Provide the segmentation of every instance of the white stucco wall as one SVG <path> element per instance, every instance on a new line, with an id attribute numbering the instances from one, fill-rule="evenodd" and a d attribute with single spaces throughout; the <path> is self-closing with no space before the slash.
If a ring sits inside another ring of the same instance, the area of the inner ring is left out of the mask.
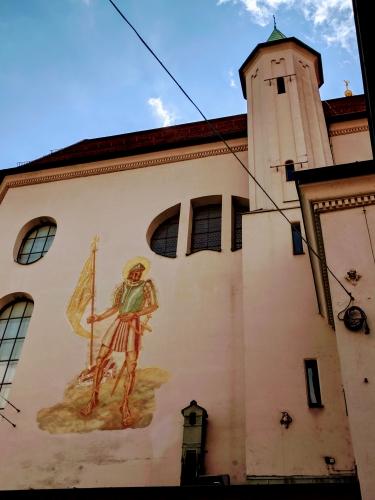
<path id="1" fill-rule="evenodd" d="M 356 299 L 352 305 L 361 307 L 367 315 L 371 332 L 368 336 L 361 332 L 350 332 L 336 315 L 348 305 L 348 298 L 343 290 L 331 279 L 330 283 L 336 326 L 336 334 L 348 410 L 350 426 L 363 499 L 370 500 L 375 497 L 375 480 L 373 472 L 375 467 L 375 456 L 373 452 L 375 444 L 374 418 L 375 396 L 372 386 L 375 380 L 375 351 L 374 328 L 375 322 L 374 293 L 375 275 L 374 260 L 363 208 L 359 206 L 351 209 L 320 214 L 327 258 L 336 273 Z M 375 207 L 372 205 L 365 207 L 368 225 L 373 246 L 375 239 Z M 346 272 L 353 268 L 362 276 L 355 286 L 345 281 Z M 375 184 L 367 179 L 367 188 L 374 190 Z"/>
<path id="2" fill-rule="evenodd" d="M 332 152 L 335 164 L 341 164 L 372 159 L 371 144 L 368 129 L 367 119 L 364 118 L 331 124 L 329 131 L 330 135 L 330 140 L 332 147 Z"/>
<path id="3" fill-rule="evenodd" d="M 153 485 L 179 485 L 182 433 L 182 417 L 179 411 L 193 399 L 206 408 L 209 415 L 206 462 L 206 472 L 212 474 L 229 473 L 233 483 L 243 482 L 245 477 L 243 376 L 242 297 L 241 255 L 230 250 L 231 195 L 248 197 L 247 177 L 231 155 L 218 155 L 194 160 L 108 174 L 33 185 L 10 189 L 1 203 L 0 226 L 3 237 L 0 255 L 0 298 L 14 291 L 26 292 L 34 298 L 35 307 L 10 396 L 22 412 L 16 416 L 8 407 L 5 412 L 18 424 L 15 430 L 2 421 L 0 432 L 2 447 L 0 489 Z M 170 380 L 155 391 L 156 407 L 151 425 L 142 429 L 53 435 L 38 428 L 36 417 L 39 410 L 59 403 L 68 382 L 84 368 L 88 342 L 73 333 L 64 313 L 89 250 L 90 242 L 97 233 L 100 238 L 97 260 L 97 309 L 100 313 L 109 306 L 114 286 L 121 281 L 122 268 L 128 259 L 140 255 L 151 260 L 151 276 L 157 287 L 160 304 L 151 321 L 153 332 L 145 337 L 139 367 L 159 367 L 170 372 Z M 223 195 L 223 252 L 204 251 L 187 257 L 181 243 L 186 237 L 189 215 L 190 199 L 209 195 Z M 29 266 L 21 266 L 13 261 L 13 246 L 20 228 L 30 219 L 47 214 L 57 220 L 57 233 L 51 249 L 43 259 Z M 153 254 L 146 241 L 147 227 L 159 212 L 181 202 L 180 240 L 178 258 L 169 259 Z M 246 152 L 238 154 L 246 161 Z"/>
<path id="4" fill-rule="evenodd" d="M 335 334 L 318 312 L 313 279 L 308 254 L 298 255 L 293 255 L 290 225 L 274 210 L 249 214 L 244 217 L 244 248 L 243 252 L 244 302 L 246 433 L 246 457 L 247 474 L 251 476 L 331 476 L 337 474 L 353 473 L 354 464 L 341 381 Z M 309 408 L 307 400 L 304 359 L 317 359 L 319 369 L 323 408 Z M 287 430 L 280 425 L 281 411 L 287 411 L 294 420 Z M 291 221 L 303 223 L 299 208 L 285 212 Z M 336 464 L 334 468 L 327 467 L 324 456 L 335 456 Z"/>

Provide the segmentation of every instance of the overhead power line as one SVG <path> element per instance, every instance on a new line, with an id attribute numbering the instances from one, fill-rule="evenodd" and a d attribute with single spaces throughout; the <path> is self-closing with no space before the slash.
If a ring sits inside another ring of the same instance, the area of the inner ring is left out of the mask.
<path id="1" fill-rule="evenodd" d="M 197 104 L 190 96 L 148 44 L 132 24 L 114 2 L 113 0 L 108 0 L 114 8 L 135 34 L 140 41 L 157 61 L 160 65 L 198 112 L 214 133 L 224 144 L 229 151 L 237 160 L 253 181 L 264 194 L 268 198 L 275 208 L 289 224 L 294 232 L 298 234 L 308 247 L 312 253 L 316 256 L 329 273 L 336 281 L 352 300 L 355 300 L 350 291 L 348 291 L 344 285 L 334 273 L 323 259 L 315 250 L 310 243 L 294 225 L 281 208 L 277 204 L 263 186 L 259 182 L 242 161 L 221 133 L 205 115 Z"/>

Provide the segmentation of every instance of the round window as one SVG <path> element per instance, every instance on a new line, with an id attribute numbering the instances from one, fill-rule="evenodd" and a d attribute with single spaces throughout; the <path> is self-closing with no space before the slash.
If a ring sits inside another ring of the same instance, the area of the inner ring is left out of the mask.
<path id="1" fill-rule="evenodd" d="M 50 223 L 45 223 L 33 228 L 26 234 L 20 246 L 17 257 L 17 262 L 21 264 L 30 264 L 42 258 L 48 251 L 54 239 L 56 232 L 56 224 Z"/>

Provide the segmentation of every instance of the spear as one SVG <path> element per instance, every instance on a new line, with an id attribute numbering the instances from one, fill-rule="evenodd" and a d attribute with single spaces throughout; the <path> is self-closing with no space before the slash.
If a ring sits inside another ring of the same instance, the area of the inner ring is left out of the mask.
<path id="1" fill-rule="evenodd" d="M 96 262 L 96 254 L 97 250 L 98 236 L 95 236 L 92 242 L 91 247 L 93 261 L 92 272 L 92 277 L 91 300 L 91 316 L 95 315 L 94 314 L 95 302 L 95 284 Z M 90 326 L 90 369 L 93 365 L 93 351 L 94 329 L 94 322 L 92 322 Z"/>

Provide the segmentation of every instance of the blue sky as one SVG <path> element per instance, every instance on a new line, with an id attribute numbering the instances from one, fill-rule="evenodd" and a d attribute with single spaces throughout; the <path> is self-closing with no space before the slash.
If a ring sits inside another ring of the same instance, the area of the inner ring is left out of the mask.
<path id="1" fill-rule="evenodd" d="M 83 139 L 117 134 L 200 120 L 199 115 L 137 39 L 107 0 L 0 0 L 0 168 L 12 167 Z M 363 92 L 356 40 L 350 0 L 114 0 L 209 118 L 246 112 L 246 104 L 239 85 L 238 69 L 257 43 L 266 41 L 273 28 L 272 14 L 276 15 L 278 28 L 287 36 L 295 36 L 322 54 L 325 82 L 321 89 L 321 99 L 341 97 L 345 88 L 343 79 L 350 80 L 350 87 L 356 95 Z"/>

